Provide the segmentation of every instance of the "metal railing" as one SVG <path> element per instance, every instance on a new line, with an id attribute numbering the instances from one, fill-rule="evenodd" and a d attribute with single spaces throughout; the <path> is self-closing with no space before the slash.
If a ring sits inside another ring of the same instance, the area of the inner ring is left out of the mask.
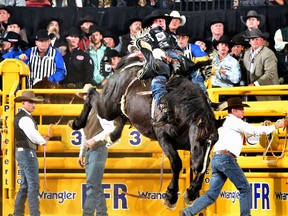
<path id="1" fill-rule="evenodd" d="M 222 10 L 233 9 L 233 0 L 180 0 L 178 3 L 177 1 L 175 2 L 174 0 L 173 9 L 177 10 L 188 11 L 201 11 L 218 10 Z"/>

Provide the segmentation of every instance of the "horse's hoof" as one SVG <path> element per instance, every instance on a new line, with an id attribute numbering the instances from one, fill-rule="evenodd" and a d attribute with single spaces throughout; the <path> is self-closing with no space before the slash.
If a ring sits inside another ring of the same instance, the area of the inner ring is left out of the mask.
<path id="1" fill-rule="evenodd" d="M 184 202 L 186 206 L 191 206 L 192 205 L 194 201 L 193 200 L 189 200 L 187 191 L 185 191 L 184 196 Z"/>
<path id="2" fill-rule="evenodd" d="M 169 200 L 166 199 L 165 198 L 163 203 L 166 207 L 167 208 L 170 210 L 172 210 L 176 209 L 176 203 L 172 204 L 171 204 Z"/>

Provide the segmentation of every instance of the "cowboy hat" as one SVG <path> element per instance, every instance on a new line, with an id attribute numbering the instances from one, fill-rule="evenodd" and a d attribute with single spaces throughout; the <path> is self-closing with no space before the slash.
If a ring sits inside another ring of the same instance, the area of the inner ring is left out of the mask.
<path id="1" fill-rule="evenodd" d="M 109 62 L 112 58 L 117 57 L 122 57 L 122 54 L 121 53 L 114 49 L 106 49 L 107 62 L 108 60 Z"/>
<path id="2" fill-rule="evenodd" d="M 64 36 L 65 38 L 69 36 L 80 37 L 80 33 L 78 29 L 79 28 L 77 28 L 73 26 L 69 28 L 64 34 Z"/>
<path id="3" fill-rule="evenodd" d="M 34 91 L 29 90 L 27 91 L 23 91 L 21 96 L 16 97 L 14 100 L 15 102 L 30 101 L 37 103 L 35 102 L 42 102 L 44 100 L 41 96 L 37 96 L 36 98 Z"/>
<path id="4" fill-rule="evenodd" d="M 260 29 L 256 28 L 253 29 L 245 31 L 245 34 L 242 36 L 247 39 L 262 37 L 260 38 L 267 39 L 270 35 L 270 34 L 266 32 L 264 33 L 262 33 L 262 31 Z"/>
<path id="5" fill-rule="evenodd" d="M 13 17 L 9 17 L 7 23 L 4 23 L 2 24 L 5 29 L 7 29 L 8 25 L 10 25 L 17 24 L 21 30 L 22 29 L 24 28 L 24 23 L 17 19 Z"/>
<path id="6" fill-rule="evenodd" d="M 241 98 L 239 97 L 232 97 L 234 98 L 230 98 L 227 100 L 228 106 L 222 110 L 228 110 L 230 108 L 245 107 L 251 107 L 247 104 L 243 104 Z"/>
<path id="7" fill-rule="evenodd" d="M 3 39 L 3 41 L 6 41 L 12 43 L 19 44 L 17 45 L 21 47 L 21 50 L 23 47 L 23 50 L 29 46 L 29 44 L 25 42 L 25 41 L 21 39 L 21 37 L 18 33 L 10 31 L 8 32 L 7 33 Z"/>
<path id="8" fill-rule="evenodd" d="M 97 25 L 98 24 L 94 18 L 90 15 L 85 15 L 84 17 L 80 18 L 79 22 L 78 23 L 79 28 L 83 23 L 87 22 L 91 22 L 95 25 Z"/>
<path id="9" fill-rule="evenodd" d="M 262 27 L 265 22 L 265 16 L 261 14 L 259 14 L 255 11 L 254 10 L 250 10 L 250 12 L 249 10 L 246 16 L 241 16 L 240 18 L 243 24 L 244 23 L 246 25 L 247 18 L 248 20 L 250 17 L 254 17 L 258 19 L 260 22 L 259 26 Z"/>
<path id="10" fill-rule="evenodd" d="M 231 48 L 233 44 L 233 42 L 227 37 L 229 36 L 223 35 L 222 35 L 217 42 L 215 39 L 212 43 L 213 46 L 216 50 L 219 43 L 223 43 L 228 44 L 229 48 Z"/>
<path id="11" fill-rule="evenodd" d="M 174 10 L 175 11 L 172 11 L 169 15 L 167 14 L 164 15 L 169 16 L 173 18 L 178 19 L 181 21 L 181 25 L 180 23 L 181 26 L 185 25 L 186 21 L 186 18 L 183 14 L 181 17 L 179 12 Z"/>
<path id="12" fill-rule="evenodd" d="M 78 97 L 83 98 L 83 94 L 87 94 L 89 89 L 92 88 L 94 88 L 90 83 L 89 84 L 85 84 L 82 90 L 75 93 Z"/>
<path id="13" fill-rule="evenodd" d="M 152 25 L 154 20 L 159 19 L 165 19 L 166 23 L 166 25 L 167 27 L 172 19 L 172 17 L 171 16 L 167 16 L 162 12 L 160 10 L 156 10 L 154 11 L 149 15 L 145 16 L 142 21 L 142 26 L 143 28 L 150 27 Z"/>
<path id="14" fill-rule="evenodd" d="M 91 26 L 90 27 L 88 33 L 90 35 L 96 32 L 99 32 L 102 36 L 102 30 L 97 26 L 99 25 L 95 25 L 95 24 Z"/>
<path id="15" fill-rule="evenodd" d="M 51 39 L 51 34 L 52 34 L 54 33 L 48 34 L 48 31 L 45 29 L 41 29 L 43 30 L 39 30 L 36 34 L 35 39 L 37 41 L 46 41 Z"/>
<path id="16" fill-rule="evenodd" d="M 115 44 L 115 48 L 119 43 L 119 37 L 115 34 L 108 30 L 102 32 L 104 33 L 102 34 L 103 38 L 107 38 L 108 37 L 113 38 Z"/>
<path id="17" fill-rule="evenodd" d="M 188 32 L 187 28 L 186 28 L 182 26 L 178 28 L 177 27 L 176 34 L 177 35 L 182 36 L 186 36 L 190 37 L 192 35 Z"/>

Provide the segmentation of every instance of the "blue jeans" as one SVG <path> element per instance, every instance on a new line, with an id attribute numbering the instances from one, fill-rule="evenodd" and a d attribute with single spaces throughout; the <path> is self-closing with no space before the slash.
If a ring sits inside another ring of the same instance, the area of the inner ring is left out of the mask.
<path id="1" fill-rule="evenodd" d="M 108 151 L 105 145 L 103 145 L 91 150 L 87 151 L 85 155 L 85 160 L 86 182 L 86 188 L 87 186 L 86 197 L 83 212 L 83 216 L 93 216 L 96 208 L 96 216 L 107 216 L 107 209 L 105 197 L 102 186 L 102 180 L 105 168 L 106 160 L 108 156 Z"/>
<path id="2" fill-rule="evenodd" d="M 201 71 L 197 70 L 198 71 L 193 71 L 188 74 L 190 80 L 195 84 L 199 85 L 202 90 L 206 93 L 207 93 L 207 90 L 205 85 L 204 84 L 204 79 L 202 75 Z"/>
<path id="3" fill-rule="evenodd" d="M 153 98 L 156 100 L 156 104 L 159 109 L 160 100 L 167 92 L 166 88 L 166 84 L 167 78 L 164 76 L 160 75 L 153 78 L 151 83 L 152 93 Z"/>
<path id="4" fill-rule="evenodd" d="M 250 216 L 250 209 L 252 201 L 251 200 L 251 190 L 248 182 L 245 176 L 236 159 L 229 155 L 223 154 L 221 155 L 217 155 L 213 156 L 212 161 L 212 175 L 209 190 L 195 201 L 192 206 L 184 209 L 185 216 L 193 216 L 199 212 L 215 202 L 225 182 L 228 177 L 240 192 L 240 216 Z"/>
<path id="5" fill-rule="evenodd" d="M 25 209 L 25 203 L 28 195 L 29 212 L 31 216 L 40 216 L 39 205 L 39 198 L 38 200 L 40 186 L 39 181 L 39 172 L 37 156 L 35 150 L 28 148 L 23 148 L 23 151 L 16 151 L 16 159 L 18 163 L 20 168 L 21 182 L 19 190 L 16 199 L 14 207 L 14 216 L 23 216 Z"/>

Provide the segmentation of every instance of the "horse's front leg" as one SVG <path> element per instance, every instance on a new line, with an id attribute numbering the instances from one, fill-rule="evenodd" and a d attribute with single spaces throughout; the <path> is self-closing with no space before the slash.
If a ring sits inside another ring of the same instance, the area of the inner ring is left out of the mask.
<path id="1" fill-rule="evenodd" d="M 179 175 L 182 168 L 182 161 L 176 149 L 173 148 L 173 141 L 168 138 L 162 138 L 159 142 L 166 156 L 168 157 L 172 171 L 172 178 L 170 183 L 167 188 L 164 199 L 164 205 L 169 209 L 175 209 L 178 198 L 179 185 L 178 183 L 179 179 Z"/>
<path id="2" fill-rule="evenodd" d="M 105 140 L 112 144 L 113 143 L 117 141 L 121 136 L 122 132 L 126 122 L 127 122 L 127 118 L 123 115 L 122 115 L 119 117 L 114 121 L 116 126 L 114 130 L 115 131 L 113 131 L 109 134 L 109 138 L 108 139 L 110 140 Z"/>
<path id="3" fill-rule="evenodd" d="M 202 187 L 202 183 L 204 179 L 205 173 L 198 173 L 194 178 L 190 185 L 190 187 L 185 191 L 184 198 L 185 205 L 190 206 L 193 202 L 195 199 L 199 197 L 199 192 Z"/>

